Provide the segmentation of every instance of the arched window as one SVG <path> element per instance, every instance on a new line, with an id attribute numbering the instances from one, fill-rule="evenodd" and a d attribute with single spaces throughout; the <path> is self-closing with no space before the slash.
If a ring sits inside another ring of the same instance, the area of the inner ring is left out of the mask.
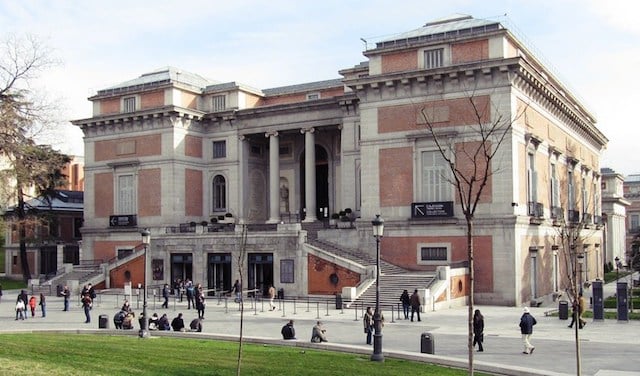
<path id="1" fill-rule="evenodd" d="M 221 175 L 216 175 L 213 180 L 212 186 L 213 190 L 213 212 L 227 212 L 226 197 L 226 182 L 225 178 Z"/>

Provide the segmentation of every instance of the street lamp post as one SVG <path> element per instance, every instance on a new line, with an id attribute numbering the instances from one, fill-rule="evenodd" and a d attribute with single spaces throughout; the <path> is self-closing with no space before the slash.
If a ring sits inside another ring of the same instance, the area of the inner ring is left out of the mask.
<path id="1" fill-rule="evenodd" d="M 384 221 L 378 213 L 375 219 L 371 222 L 373 227 L 373 235 L 376 240 L 376 305 L 373 319 L 375 331 L 374 332 L 373 353 L 371 357 L 371 361 L 384 361 L 384 357 L 382 353 L 382 322 L 380 308 L 380 300 L 379 296 L 380 286 L 379 280 L 380 274 L 380 240 L 383 235 L 384 225 Z"/>
<path id="2" fill-rule="evenodd" d="M 577 282 L 579 286 L 578 292 L 581 296 L 583 292 L 582 280 L 583 282 L 583 272 L 584 256 L 585 258 L 584 253 L 578 253 L 577 256 L 577 260 L 579 267 L 579 272 Z"/>
<path id="3" fill-rule="evenodd" d="M 139 334 L 139 338 L 148 338 L 150 335 L 148 328 L 147 303 L 147 259 L 148 249 L 150 242 L 151 237 L 149 229 L 144 229 L 140 231 L 142 238 L 142 242 L 144 246 L 144 263 L 143 284 L 144 282 L 143 291 L 143 312 L 142 314 L 143 318 L 141 322 L 141 328 Z"/>

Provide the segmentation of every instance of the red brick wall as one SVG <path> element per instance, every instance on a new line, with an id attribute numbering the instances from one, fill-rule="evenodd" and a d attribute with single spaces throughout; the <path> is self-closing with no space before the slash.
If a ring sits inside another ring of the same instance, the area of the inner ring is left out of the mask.
<path id="1" fill-rule="evenodd" d="M 94 178 L 95 183 L 94 188 L 95 217 L 97 218 L 110 216 L 113 212 L 114 208 L 113 175 L 112 173 L 95 173 Z"/>
<path id="2" fill-rule="evenodd" d="M 360 274 L 310 254 L 308 256 L 308 286 L 309 294 L 319 294 L 328 295 L 337 293 L 341 293 L 343 287 L 352 287 L 357 286 L 360 282 Z M 338 277 L 338 283 L 335 285 L 331 283 L 330 276 L 335 273 Z"/>
<path id="3" fill-rule="evenodd" d="M 417 50 L 411 50 L 383 55 L 381 58 L 381 67 L 382 73 L 398 72 L 403 71 L 416 70 L 418 66 Z"/>
<path id="4" fill-rule="evenodd" d="M 161 216 L 161 203 L 162 199 L 161 194 L 161 168 L 155 168 L 153 169 L 148 169 L 140 170 L 138 178 L 138 214 L 140 217 L 149 216 Z"/>
<path id="5" fill-rule="evenodd" d="M 485 159 L 481 157 L 474 161 L 472 156 L 476 155 L 475 151 L 483 145 L 479 140 L 474 142 L 458 143 L 455 145 L 456 153 L 456 168 L 462 172 L 463 176 L 476 176 L 479 180 L 485 175 L 485 171 L 490 168 Z M 480 195 L 480 203 L 488 203 L 492 202 L 492 175 L 490 175 Z M 480 187 L 479 181 L 477 181 L 471 196 L 475 197 Z M 459 202 L 459 198 L 456 194 L 455 198 L 457 203 Z M 487 141 L 487 146 L 491 147 L 491 143 Z"/>
<path id="6" fill-rule="evenodd" d="M 413 174 L 412 147 L 397 148 L 381 149 L 379 153 L 380 189 L 380 203 L 382 207 L 389 206 L 405 206 L 411 204 L 413 197 Z"/>
<path id="7" fill-rule="evenodd" d="M 111 140 L 99 141 L 95 143 L 94 157 L 96 161 L 102 161 L 121 158 L 127 158 L 160 155 L 161 153 L 161 135 L 158 134 L 126 138 L 122 138 Z M 134 153 L 118 155 L 118 144 L 126 143 L 129 142 L 135 142 Z"/>
<path id="8" fill-rule="evenodd" d="M 476 125 L 480 122 L 487 123 L 490 119 L 489 95 L 472 97 L 474 105 L 472 105 L 469 98 L 461 98 L 445 100 L 432 101 L 420 104 L 382 107 L 378 108 L 378 132 L 382 133 L 408 131 L 413 130 L 424 129 L 426 133 L 424 116 L 422 114 L 423 108 L 427 114 L 435 112 L 447 114 L 443 120 L 439 118 L 436 122 L 431 122 L 435 127 L 455 125 Z M 476 112 L 476 108 L 480 114 L 479 119 Z"/>
<path id="9" fill-rule="evenodd" d="M 164 90 L 158 90 L 151 92 L 142 94 L 140 100 L 140 107 L 142 110 L 146 109 L 163 107 L 165 103 L 164 102 L 165 97 Z"/>
<path id="10" fill-rule="evenodd" d="M 120 112 L 120 99 L 119 97 L 117 98 L 113 98 L 100 100 L 100 114 L 102 115 L 118 113 Z"/>
<path id="11" fill-rule="evenodd" d="M 185 215 L 190 216 L 203 216 L 203 174 L 201 170 L 185 169 Z"/>
<path id="12" fill-rule="evenodd" d="M 410 270 L 435 270 L 435 266 L 429 265 L 417 265 L 417 252 L 419 243 L 447 243 L 451 244 L 451 262 L 456 263 L 468 260 L 467 244 L 467 240 L 466 236 L 405 237 L 394 237 L 386 236 L 382 239 L 381 246 L 381 259 Z M 493 292 L 493 245 L 491 236 L 474 236 L 474 255 L 476 291 L 481 292 Z"/>
<path id="13" fill-rule="evenodd" d="M 127 271 L 132 275 L 130 280 L 133 288 L 137 288 L 138 283 L 144 284 L 144 254 L 128 262 L 115 268 L 110 271 L 110 288 L 123 288 L 125 283 L 130 281 L 124 276 Z"/>
<path id="14" fill-rule="evenodd" d="M 132 248 L 136 246 L 140 241 L 94 241 L 93 245 L 94 251 L 94 260 L 101 260 L 105 262 L 117 256 L 117 248 Z"/>
<path id="15" fill-rule="evenodd" d="M 484 60 L 488 59 L 489 55 L 489 43 L 487 38 L 483 40 L 479 40 L 454 44 L 451 46 L 452 54 L 452 63 L 456 64 L 459 63 L 470 62 Z"/>
<path id="16" fill-rule="evenodd" d="M 200 158 L 202 158 L 203 152 L 202 142 L 202 138 L 194 136 L 188 135 L 185 138 L 185 156 Z"/>

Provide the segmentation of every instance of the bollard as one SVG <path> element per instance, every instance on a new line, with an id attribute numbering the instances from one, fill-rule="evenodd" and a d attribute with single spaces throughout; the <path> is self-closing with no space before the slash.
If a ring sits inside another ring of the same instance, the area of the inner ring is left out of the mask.
<path id="1" fill-rule="evenodd" d="M 307 298 L 307 308 L 306 312 L 310 312 L 310 301 L 308 296 Z"/>
<path id="2" fill-rule="evenodd" d="M 297 314 L 296 299 L 295 297 L 293 300 L 293 314 L 295 315 Z"/>
<path id="3" fill-rule="evenodd" d="M 253 303 L 254 307 L 254 316 L 258 314 L 257 311 L 257 303 L 256 299 L 257 299 L 254 295 L 254 301 L 253 299 L 254 305 Z M 263 305 L 263 301 L 261 300 L 262 305 Z"/>
<path id="4" fill-rule="evenodd" d="M 319 302 L 316 302 L 316 308 L 317 314 L 316 319 L 319 319 L 320 318 L 319 309 Z"/>
<path id="5" fill-rule="evenodd" d="M 225 310 L 225 314 L 228 314 L 228 299 L 225 297 L 224 303 L 225 302 L 224 306 Z"/>
<path id="6" fill-rule="evenodd" d="M 282 317 L 285 317 L 286 313 L 286 303 L 283 299 L 282 310 Z"/>
<path id="7" fill-rule="evenodd" d="M 326 304 L 326 312 L 325 316 L 330 316 L 329 313 L 329 302 L 327 299 Z"/>
<path id="8" fill-rule="evenodd" d="M 355 320 L 353 321 L 359 321 L 358 316 L 358 307 L 356 303 L 354 306 Z"/>
<path id="9" fill-rule="evenodd" d="M 394 316 L 394 308 L 392 304 L 391 309 L 391 315 L 392 313 L 391 323 L 395 323 Z"/>
<path id="10" fill-rule="evenodd" d="M 264 300 L 261 299 L 261 312 L 264 312 Z"/>

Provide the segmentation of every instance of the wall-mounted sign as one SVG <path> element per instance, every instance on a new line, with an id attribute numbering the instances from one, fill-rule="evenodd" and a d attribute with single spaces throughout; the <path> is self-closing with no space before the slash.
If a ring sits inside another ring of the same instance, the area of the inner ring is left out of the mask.
<path id="1" fill-rule="evenodd" d="M 416 203 L 412 203 L 411 210 L 411 218 L 423 218 L 446 217 L 453 217 L 453 201 L 446 201 L 444 202 L 434 202 Z"/>
<path id="2" fill-rule="evenodd" d="M 110 227 L 132 227 L 137 226 L 137 219 L 136 215 L 114 215 L 109 217 L 109 223 Z"/>

